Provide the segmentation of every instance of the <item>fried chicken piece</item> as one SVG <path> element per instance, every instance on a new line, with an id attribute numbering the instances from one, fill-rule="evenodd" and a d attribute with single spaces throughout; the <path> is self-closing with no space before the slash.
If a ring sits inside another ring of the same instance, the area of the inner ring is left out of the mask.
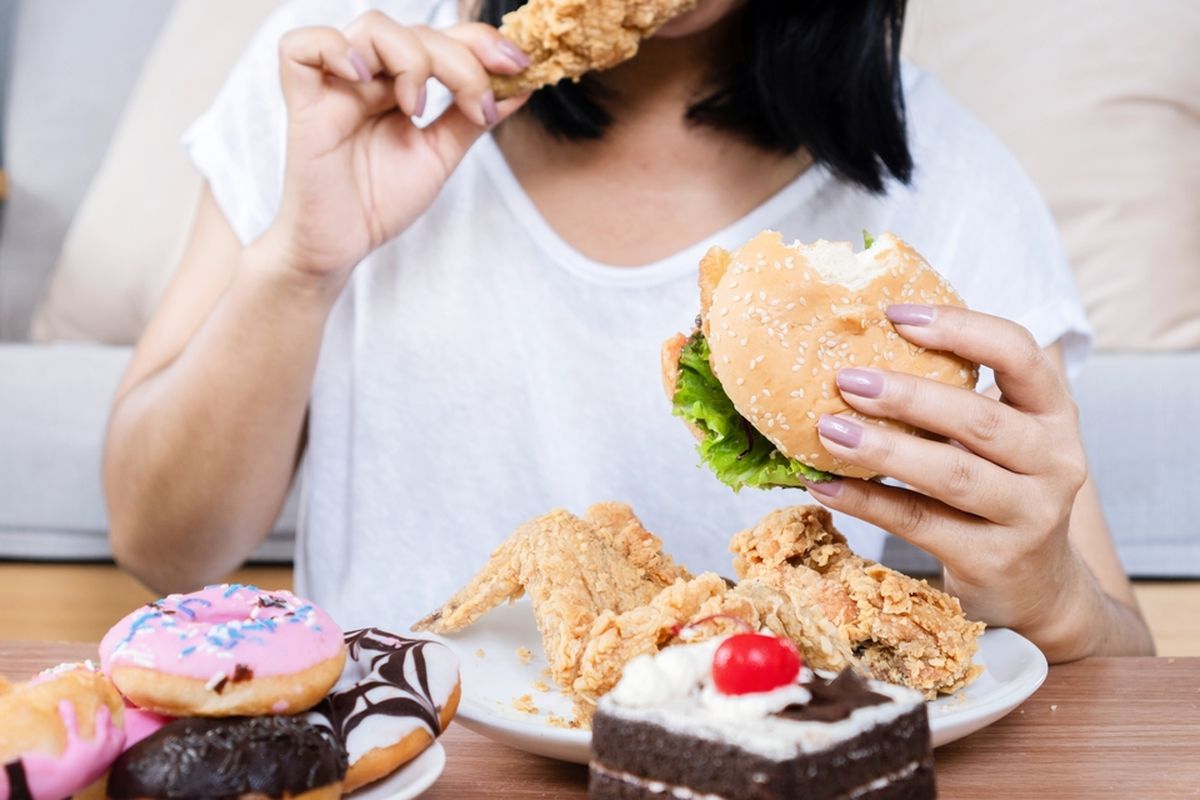
<path id="1" fill-rule="evenodd" d="M 758 615 L 749 599 L 733 595 L 724 579 L 714 573 L 704 573 L 689 580 L 679 579 L 663 590 L 648 603 L 623 613 L 603 611 L 592 625 L 582 657 L 578 676 L 571 687 L 576 699 L 576 713 L 582 719 L 590 719 L 596 700 L 616 685 L 627 662 L 639 655 L 653 653 L 671 644 L 686 640 L 692 642 L 738 631 L 748 625 L 757 629 Z M 695 625 L 685 633 L 682 629 L 690 623 Z"/>
<path id="2" fill-rule="evenodd" d="M 494 552 L 487 565 L 445 605 L 413 626 L 413 630 L 443 634 L 461 630 L 501 603 L 514 601 L 526 593 L 530 596 L 537 625 L 543 641 L 552 676 L 560 686 L 570 686 L 575 678 L 587 635 L 598 614 L 605 611 L 622 612 L 649 602 L 663 587 L 645 576 L 646 565 L 662 569 L 661 559 L 653 558 L 648 542 L 632 533 L 602 534 L 592 524 L 563 510 L 556 510 L 524 524 Z M 616 539 L 634 548 L 642 567 L 631 561 L 627 551 L 613 544 Z"/>
<path id="3" fill-rule="evenodd" d="M 860 667 L 849 641 L 840 629 L 823 614 L 818 607 L 811 604 L 812 596 L 782 581 L 774 585 L 755 576 L 739 582 L 726 596 L 726 602 L 731 604 L 738 599 L 746 600 L 754 609 L 757 627 L 765 628 L 778 636 L 790 639 L 801 649 L 808 665 L 815 669 L 838 671 L 848 666 Z"/>
<path id="4" fill-rule="evenodd" d="M 806 597 L 834 623 L 868 672 L 880 680 L 902 684 L 925 692 L 928 697 L 955 691 L 973 680 L 982 669 L 971 664 L 984 624 L 967 620 L 957 599 L 920 581 L 854 554 L 834 526 L 828 510 L 818 506 L 803 506 L 773 511 L 756 526 L 735 536 L 731 543 L 736 573 L 743 579 L 757 579 L 800 600 Z"/>
<path id="5" fill-rule="evenodd" d="M 497 100 L 511 97 L 556 83 L 565 78 L 577 79 L 588 71 L 610 68 L 635 56 L 640 43 L 670 19 L 695 8 L 699 0 L 530 0 L 526 4 L 503 17 L 500 33 L 513 42 L 530 57 L 532 64 L 516 76 L 492 76 L 491 83 Z"/>
<path id="6" fill-rule="evenodd" d="M 670 586 L 680 579 L 689 580 L 693 576 L 663 551 L 661 540 L 646 529 L 628 504 L 609 501 L 592 505 L 585 513 L 585 519 L 595 527 L 598 533 L 643 574 L 644 578 L 660 587 Z"/>

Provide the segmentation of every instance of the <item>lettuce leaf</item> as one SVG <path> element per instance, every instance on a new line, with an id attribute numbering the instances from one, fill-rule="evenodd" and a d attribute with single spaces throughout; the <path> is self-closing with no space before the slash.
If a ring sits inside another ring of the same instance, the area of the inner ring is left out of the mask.
<path id="1" fill-rule="evenodd" d="M 803 477 L 815 482 L 833 480 L 836 476 L 813 468 L 783 454 L 739 413 L 711 370 L 709 343 L 698 330 L 690 337 L 682 350 L 679 362 L 680 372 L 673 401 L 673 413 L 699 428 L 706 437 L 697 447 L 703 463 L 707 464 L 721 481 L 736 491 L 747 486 L 752 488 L 793 487 L 804 488 Z"/>
<path id="2" fill-rule="evenodd" d="M 869 249 L 873 246 L 874 240 L 874 236 L 870 232 L 865 229 L 864 228 L 862 232 L 864 244 L 864 249 Z"/>

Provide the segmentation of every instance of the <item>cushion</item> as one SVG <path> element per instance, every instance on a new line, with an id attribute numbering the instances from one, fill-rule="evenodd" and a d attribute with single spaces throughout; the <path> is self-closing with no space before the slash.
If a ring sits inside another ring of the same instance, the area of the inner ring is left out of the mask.
<path id="1" fill-rule="evenodd" d="M 44 293 L 70 223 L 105 154 L 110 138 L 144 61 L 169 12 L 171 3 L 139 0 L 0 0 L 0 39 L 10 42 L 9 61 L 0 65 L 3 127 L 0 131 L 9 193 L 0 208 L 0 341 L 28 341 L 33 310 Z"/>
<path id="2" fill-rule="evenodd" d="M 111 555 L 107 539 L 107 518 L 101 482 L 101 455 L 110 401 L 131 356 L 131 348 L 74 343 L 50 345 L 0 344 L 0 558 L 51 559 L 108 559 Z M 255 553 L 253 561 L 290 561 L 293 547 L 297 502 L 294 488 L 272 534 Z"/>
<path id="3" fill-rule="evenodd" d="M 184 244 L 202 184 L 179 141 L 184 129 L 207 108 L 249 38 L 280 0 L 179 0 L 147 59 L 104 160 L 70 228 L 46 294 L 35 313 L 32 327 L 33 341 L 80 340 L 119 344 L 135 342 L 146 324 L 170 278 Z"/>
<path id="4" fill-rule="evenodd" d="M 1193 432 L 1200 427 L 1200 405 L 1193 399 L 1200 395 L 1200 352 L 1147 354 L 1099 353 L 1084 366 L 1074 384 L 1090 465 L 1120 559 L 1131 577 L 1200 579 L 1200 536 L 1196 536 L 1196 522 L 1200 517 L 1200 493 L 1192 489 L 1197 462 Z M 903 541 L 892 537 L 885 546 L 883 561 L 891 566 L 919 575 L 941 571 L 937 560 Z M 1146 391 L 1146 387 L 1172 386 L 1174 391 Z M 1138 424 L 1130 424 L 1134 414 Z"/>
<path id="5" fill-rule="evenodd" d="M 938 77 L 956 97 L 992 128 L 1021 161 L 1047 200 L 1060 227 L 1101 351 L 1200 349 L 1200 135 L 1200 75 L 1195 54 L 1200 48 L 1200 21 L 1193 0 L 1149 0 L 1137 3 L 1105 3 L 1101 12 L 1092 0 L 911 0 L 905 54 Z"/>

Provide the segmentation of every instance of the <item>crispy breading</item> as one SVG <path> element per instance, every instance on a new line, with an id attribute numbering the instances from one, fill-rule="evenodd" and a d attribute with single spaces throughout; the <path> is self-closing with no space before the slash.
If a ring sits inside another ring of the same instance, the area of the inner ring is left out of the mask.
<path id="1" fill-rule="evenodd" d="M 610 68 L 635 56 L 640 43 L 670 19 L 695 8 L 699 0 L 530 0 L 526 4 L 503 17 L 500 33 L 513 42 L 531 58 L 531 65 L 516 76 L 492 76 L 491 83 L 497 100 L 514 96 L 556 83 L 565 78 L 577 79 L 588 71 Z"/>
<path id="2" fill-rule="evenodd" d="M 487 565 L 445 605 L 413 626 L 414 630 L 443 634 L 463 629 L 495 606 L 528 593 L 554 680 L 561 686 L 570 686 L 575 677 L 586 636 L 599 612 L 610 610 L 623 611 L 648 603 L 662 587 L 645 577 L 644 572 L 605 535 L 600 534 L 594 525 L 563 510 L 556 510 L 524 524 L 494 552 Z M 655 561 L 645 549 L 637 556 L 647 564 Z"/>
<path id="3" fill-rule="evenodd" d="M 849 641 L 841 630 L 821 612 L 820 605 L 812 602 L 812 595 L 782 580 L 776 584 L 754 577 L 740 581 L 727 595 L 727 602 L 731 603 L 737 599 L 744 599 L 755 609 L 758 626 L 794 642 L 803 652 L 807 664 L 812 668 L 837 671 L 849 666 L 859 666 Z"/>
<path id="4" fill-rule="evenodd" d="M 578 725 L 588 726 L 597 699 L 615 686 L 628 660 L 682 641 L 694 641 L 747 629 L 765 629 L 796 642 L 813 668 L 837 670 L 850 665 L 881 679 L 923 690 L 930 697 L 962 687 L 979 673 L 971 663 L 983 625 L 966 621 L 957 600 L 917 580 L 855 555 L 833 526 L 829 512 L 818 506 L 788 508 L 768 514 L 758 525 L 733 537 L 734 566 L 741 580 L 734 588 L 713 572 L 693 577 L 662 551 L 662 542 L 643 527 L 628 505 L 610 502 L 593 505 L 582 519 L 560 509 L 524 524 L 494 552 L 487 565 L 440 609 L 413 627 L 444 634 L 460 630 L 499 604 L 529 594 L 552 678 L 575 703 Z"/>
<path id="5" fill-rule="evenodd" d="M 647 604 L 622 613 L 608 611 L 600 614 L 593 625 L 582 658 L 578 676 L 571 688 L 576 698 L 577 714 L 588 718 L 596 700 L 615 686 L 625 664 L 636 656 L 656 652 L 670 644 L 681 641 L 699 641 L 716 636 L 735 632 L 746 627 L 757 628 L 758 615 L 748 598 L 730 596 L 726 581 L 714 573 L 704 573 L 690 580 L 681 579 L 663 590 Z M 698 623 L 685 633 L 682 629 L 690 623 Z"/>
<path id="6" fill-rule="evenodd" d="M 735 555 L 735 570 L 742 579 L 759 579 L 800 599 L 806 597 L 834 623 L 866 670 L 877 678 L 920 690 L 930 697 L 954 691 L 972 681 L 981 670 L 971 662 L 985 625 L 967 620 L 957 599 L 920 581 L 854 554 L 834 526 L 828 510 L 818 506 L 802 506 L 778 510 L 766 516 L 758 525 L 735 536 L 730 546 Z M 853 605 L 843 606 L 840 596 Z"/>
<path id="7" fill-rule="evenodd" d="M 691 579 L 690 573 L 663 551 L 661 540 L 646 529 L 628 504 L 610 501 L 593 504 L 585 513 L 585 519 L 594 526 L 599 534 L 641 572 L 646 579 L 661 587 L 669 586 L 679 579 Z"/>

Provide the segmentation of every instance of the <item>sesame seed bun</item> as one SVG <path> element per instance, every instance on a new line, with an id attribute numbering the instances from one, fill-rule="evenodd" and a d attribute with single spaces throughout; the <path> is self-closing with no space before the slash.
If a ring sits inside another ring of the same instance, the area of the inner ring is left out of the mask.
<path id="1" fill-rule="evenodd" d="M 823 414 L 847 414 L 870 423 L 913 432 L 911 427 L 858 414 L 843 401 L 834 379 L 839 368 L 864 367 L 904 372 L 971 389 L 976 386 L 978 366 L 951 354 L 925 350 L 902 339 L 886 316 L 886 307 L 897 302 L 966 306 L 956 292 L 913 248 L 890 234 L 882 234 L 868 250 L 855 254 L 851 243 L 819 241 L 809 245 L 785 245 L 779 233 L 766 231 L 732 253 L 714 247 L 701 263 L 701 328 L 711 347 L 711 367 L 737 410 L 785 455 L 820 470 L 848 477 L 873 478 L 872 472 L 840 461 L 821 447 L 816 423 Z"/>

